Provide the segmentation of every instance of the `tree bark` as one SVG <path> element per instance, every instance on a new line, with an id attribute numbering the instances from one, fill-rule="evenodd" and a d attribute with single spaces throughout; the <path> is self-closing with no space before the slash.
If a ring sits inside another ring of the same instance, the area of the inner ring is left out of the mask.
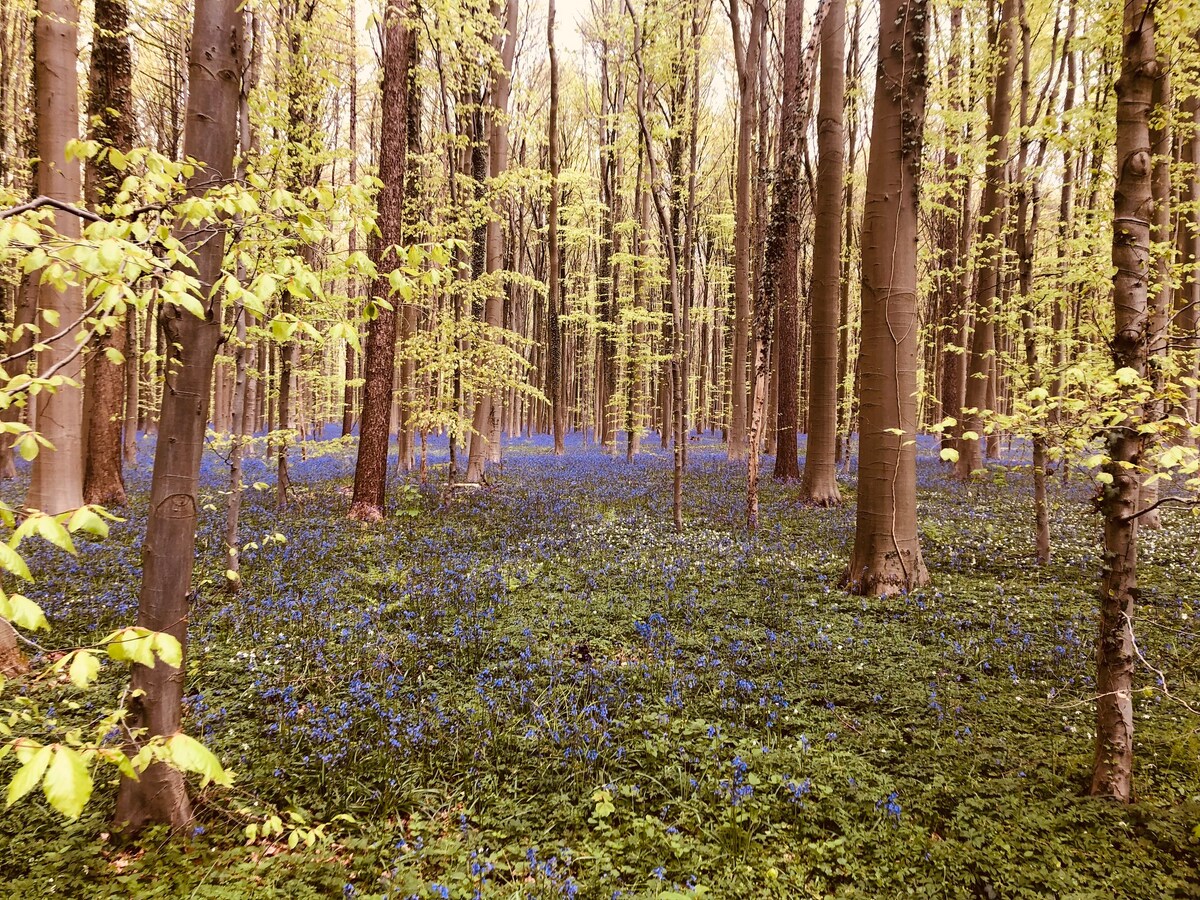
<path id="1" fill-rule="evenodd" d="M 984 448 L 981 436 L 984 430 L 985 415 L 989 412 L 988 392 L 996 355 L 995 319 L 1005 251 L 1003 235 L 1006 175 L 1012 106 L 1012 88 L 1020 45 L 1017 34 L 1018 16 L 1018 0 L 1004 0 L 995 46 L 1000 61 L 991 102 L 991 112 L 987 136 L 988 146 L 984 191 L 980 211 L 979 259 L 974 307 L 975 313 L 965 394 L 964 425 L 955 475 L 960 478 L 969 478 L 973 472 L 984 468 Z"/>
<path id="2" fill-rule="evenodd" d="M 550 176 L 550 194 L 547 223 L 548 310 L 547 317 L 548 369 L 547 380 L 555 456 L 564 453 L 565 424 L 565 400 L 562 380 L 562 357 L 563 353 L 561 319 L 562 312 L 561 267 L 559 237 L 560 154 L 559 149 L 559 79 L 557 50 L 555 38 L 555 0 L 548 0 L 547 39 L 549 58 L 550 91 L 548 125 L 548 149 Z"/>
<path id="3" fill-rule="evenodd" d="M 180 235 L 191 252 L 206 313 L 203 319 L 172 305 L 162 309 L 163 325 L 175 349 L 163 397 L 147 525 L 142 555 L 143 569 L 137 625 L 176 636 L 185 650 L 185 663 L 178 670 L 159 660 L 153 668 L 134 664 L 125 723 L 132 733 L 166 737 L 180 730 L 192 572 L 194 566 L 200 460 L 203 449 L 214 360 L 220 336 L 221 302 L 213 287 L 221 274 L 224 251 L 223 228 L 210 226 Z M 206 162 L 192 176 L 192 188 L 232 177 L 239 101 L 241 20 L 237 0 L 197 0 L 189 60 L 189 92 L 184 143 L 186 155 Z M 192 814 L 181 772 L 165 764 L 156 762 L 136 779 L 122 779 L 114 818 L 120 827 L 135 831 L 150 823 L 163 823 L 179 829 L 188 823 Z"/>
<path id="4" fill-rule="evenodd" d="M 739 24 L 738 6 L 741 0 L 731 0 L 729 7 L 738 62 L 739 97 L 734 191 L 735 215 L 733 282 L 735 303 L 730 380 L 730 418 L 728 442 L 728 459 L 745 460 L 748 454 L 747 375 L 752 309 L 751 270 L 752 266 L 751 227 L 752 206 L 751 175 L 753 164 L 752 136 L 756 119 L 760 53 L 765 29 L 766 0 L 753 0 L 749 30 L 744 41 Z"/>
<path id="5" fill-rule="evenodd" d="M 35 32 L 35 62 L 37 70 L 37 101 L 38 193 L 73 205 L 82 200 L 80 163 L 66 156 L 67 144 L 79 138 L 79 110 L 76 72 L 79 7 L 71 0 L 39 0 Z M 36 397 L 37 430 L 55 449 L 43 448 L 34 461 L 26 505 L 54 515 L 83 505 L 82 393 L 79 387 L 63 384 L 53 393 L 42 391 Z M 72 285 L 59 292 L 51 283 L 41 283 L 37 290 L 43 338 L 59 330 L 44 314 L 56 314 L 63 328 L 80 318 L 83 309 L 82 288 Z M 47 349 L 38 354 L 38 371 L 45 374 L 52 372 L 79 384 L 83 360 L 71 334 L 50 344 Z M 78 217 L 58 210 L 54 214 L 55 229 L 66 241 L 78 241 L 82 233 Z"/>
<path id="6" fill-rule="evenodd" d="M 797 345 L 799 306 L 796 276 L 798 248 L 798 209 L 797 162 L 789 161 L 788 154 L 798 154 L 795 118 L 800 106 L 800 68 L 803 10 L 803 0 L 787 0 L 784 17 L 784 29 L 782 103 L 779 126 L 781 138 L 781 170 L 776 182 L 764 259 L 763 300 L 776 305 L 778 390 L 776 428 L 776 454 L 773 477 L 784 482 L 798 481 L 800 477 L 797 443 L 799 401 L 800 353 Z M 778 206 L 784 198 L 789 202 L 785 209 Z M 781 209 L 777 221 L 776 209 Z"/>
<path id="7" fill-rule="evenodd" d="M 1137 586 L 1137 508 L 1140 483 L 1136 471 L 1143 447 L 1138 432 L 1142 411 L 1133 395 L 1140 387 L 1125 389 L 1128 419 L 1107 431 L 1106 440 L 1108 461 L 1103 468 L 1112 481 L 1102 487 L 1100 501 L 1104 532 L 1097 651 L 1097 730 L 1091 794 L 1126 802 L 1133 800 L 1132 777 L 1134 738 L 1132 679 L 1135 662 L 1132 623 Z M 1112 249 L 1115 330 L 1111 345 L 1114 368 L 1130 368 L 1140 376 L 1147 374 L 1151 216 L 1153 210 L 1151 139 L 1149 124 L 1155 81 L 1161 73 L 1156 55 L 1154 9 L 1147 0 L 1125 0 L 1121 73 L 1117 81 L 1116 177 Z"/>
<path id="8" fill-rule="evenodd" d="M 925 102 L 929 3 L 924 0 L 882 0 L 880 12 L 879 51 L 862 236 L 862 279 L 859 479 L 855 541 L 845 582 L 853 592 L 866 595 L 889 595 L 917 588 L 929 582 L 920 547 L 916 513 L 917 357 L 917 218 L 922 136 Z"/>
<path id="9" fill-rule="evenodd" d="M 128 348 L 128 330 L 124 322 L 115 316 L 107 330 L 98 333 L 87 367 L 85 389 L 89 395 L 84 486 L 84 499 L 89 503 L 122 507 L 126 501 L 122 470 L 122 404 L 126 395 L 124 357 Z M 126 0 L 96 0 L 88 109 L 92 139 L 105 146 L 127 153 L 133 146 L 132 67 Z M 105 158 L 89 164 L 86 191 L 90 206 L 102 215 L 120 188 L 124 175 Z M 108 358 L 109 350 L 121 357 L 120 363 Z M 137 320 L 132 308 L 125 314 Z"/>
<path id="10" fill-rule="evenodd" d="M 811 291 L 812 301 L 810 399 L 807 449 L 800 499 L 821 506 L 839 505 L 841 499 L 836 477 L 838 338 L 844 186 L 844 40 L 846 20 L 845 0 L 831 0 L 821 31 L 821 88 L 818 121 L 818 147 L 819 153 Z"/>
<path id="11" fill-rule="evenodd" d="M 385 19 L 379 157 L 379 169 L 382 186 L 378 196 L 377 232 L 369 238 L 369 251 L 379 273 L 372 287 L 372 298 L 389 300 L 388 307 L 376 306 L 376 316 L 369 322 L 364 361 L 363 411 L 360 420 L 360 437 L 350 517 L 363 521 L 381 521 L 385 511 L 387 464 L 396 352 L 396 313 L 390 302 L 389 273 L 402 262 L 391 248 L 402 244 L 402 224 L 406 178 L 407 129 L 417 124 L 407 122 L 410 71 L 414 64 L 415 36 L 407 24 L 408 0 L 390 0 Z"/>

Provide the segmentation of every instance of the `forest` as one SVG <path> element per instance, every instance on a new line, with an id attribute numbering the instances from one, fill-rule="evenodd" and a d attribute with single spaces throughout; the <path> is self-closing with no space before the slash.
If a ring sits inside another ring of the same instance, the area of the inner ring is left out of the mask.
<path id="1" fill-rule="evenodd" d="M 5 896 L 256 898 L 1200 898 L 1200 199 L 1200 0 L 0 0 L 0 788 L 0 872 Z"/>

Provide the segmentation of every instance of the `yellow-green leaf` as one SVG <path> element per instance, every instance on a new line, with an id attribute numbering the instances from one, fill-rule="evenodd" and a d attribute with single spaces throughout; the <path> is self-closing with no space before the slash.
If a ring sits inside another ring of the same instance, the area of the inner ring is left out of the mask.
<path id="1" fill-rule="evenodd" d="M 43 782 L 43 790 L 48 801 L 52 807 L 68 818 L 78 818 L 91 795 L 93 788 L 93 781 L 87 766 L 80 754 L 70 747 L 58 746 Z"/>
<path id="2" fill-rule="evenodd" d="M 6 805 L 10 806 L 34 789 L 40 782 L 51 758 L 52 752 L 50 747 L 41 747 L 34 752 L 14 776 L 8 787 Z"/>
<path id="3" fill-rule="evenodd" d="M 73 684 L 80 688 L 86 688 L 97 678 L 100 668 L 100 662 L 90 651 L 82 650 L 75 653 L 68 671 L 68 675 Z"/>
<path id="4" fill-rule="evenodd" d="M 232 776 L 221 765 L 216 756 L 199 742 L 187 735 L 180 732 L 169 737 L 166 742 L 166 758 L 178 769 L 202 775 L 202 787 L 207 785 L 210 781 L 225 786 L 232 785 Z"/>

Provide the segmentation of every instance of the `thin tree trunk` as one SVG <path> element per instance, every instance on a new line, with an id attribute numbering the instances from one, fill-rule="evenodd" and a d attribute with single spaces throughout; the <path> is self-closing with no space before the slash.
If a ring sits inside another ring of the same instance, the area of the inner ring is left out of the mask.
<path id="1" fill-rule="evenodd" d="M 124 506 L 126 498 L 122 474 L 121 434 L 126 364 L 124 358 L 129 345 L 126 323 L 117 320 L 108 331 L 98 335 L 86 370 L 85 391 L 88 395 L 87 447 L 83 495 L 87 502 L 111 506 Z M 132 64 L 128 30 L 128 12 L 125 0 L 96 0 L 88 106 L 92 140 L 127 153 L 133 146 Z M 102 215 L 109 208 L 125 176 L 106 159 L 88 165 L 86 192 L 89 205 Z M 136 319 L 131 308 L 126 315 Z"/>
<path id="2" fill-rule="evenodd" d="M 555 38 L 555 0 L 548 0 L 547 37 L 550 72 L 550 94 L 548 124 L 548 149 L 550 176 L 550 196 L 547 217 L 547 248 L 548 292 L 547 327 L 548 359 L 547 390 L 551 408 L 551 422 L 555 455 L 563 455 L 566 424 L 562 369 L 563 342 L 561 320 L 562 313 L 561 266 L 559 240 L 560 155 L 559 150 L 559 82 L 557 48 Z"/>
<path id="3" fill-rule="evenodd" d="M 404 262 L 390 249 L 402 243 L 402 222 L 406 177 L 407 129 L 418 125 L 407 121 L 410 72 L 415 60 L 415 35 L 407 27 L 408 0 L 391 0 L 385 18 L 379 158 L 380 178 L 383 184 L 378 196 L 378 232 L 371 235 L 368 249 L 379 273 L 372 287 L 372 297 L 390 297 L 389 272 Z M 385 511 L 388 449 L 396 352 L 396 310 L 377 305 L 375 317 L 369 322 L 364 362 L 363 408 L 360 423 L 360 438 L 352 500 L 349 517 L 370 522 L 381 521 Z"/>
<path id="4" fill-rule="evenodd" d="M 766 0 L 753 0 L 749 30 L 744 40 L 740 29 L 738 6 L 742 0 L 731 0 L 729 6 L 738 63 L 739 96 L 734 194 L 735 214 L 733 287 L 735 300 L 730 382 L 730 419 L 728 443 L 728 459 L 745 460 L 748 453 L 747 430 L 747 368 L 752 311 L 751 274 L 752 265 L 751 230 L 752 205 L 751 174 L 753 163 L 752 138 L 757 110 L 759 63 L 766 17 Z"/>
<path id="5" fill-rule="evenodd" d="M 784 17 L 784 29 L 782 103 L 779 124 L 781 139 L 780 172 L 776 182 L 764 259 L 763 300 L 776 306 L 778 340 L 775 353 L 778 384 L 774 478 L 787 483 L 800 479 L 797 443 L 799 376 L 798 322 L 799 308 L 796 274 L 798 247 L 798 160 L 799 148 L 795 143 L 802 138 L 795 121 L 801 106 L 800 68 L 803 9 L 803 0 L 787 0 Z M 785 209 L 779 205 L 785 200 L 789 203 Z"/>
<path id="6" fill-rule="evenodd" d="M 980 209 L 980 247 L 974 307 L 975 315 L 965 393 L 964 429 L 961 435 L 956 475 L 965 479 L 984 467 L 984 445 L 981 436 L 985 427 L 985 417 L 990 410 L 988 397 L 996 354 L 995 318 L 998 311 L 998 297 L 1003 269 L 1004 247 L 1003 229 L 1005 200 L 1004 195 L 1012 104 L 1012 88 L 1020 46 L 1017 33 L 1018 15 L 1018 0 L 1004 0 L 995 44 L 999 65 L 991 101 L 984 193 Z"/>
<path id="7" fill-rule="evenodd" d="M 1137 468 L 1143 445 L 1138 431 L 1142 410 L 1132 394 L 1142 388 L 1135 386 L 1125 390 L 1127 420 L 1109 430 L 1105 438 L 1108 460 L 1103 469 L 1110 478 L 1100 497 L 1104 533 L 1096 678 L 1097 710 L 1096 751 L 1090 793 L 1127 803 L 1133 799 L 1132 776 L 1134 740 L 1132 681 L 1135 659 L 1132 623 L 1137 586 L 1137 510 L 1139 487 Z M 1161 72 L 1156 56 L 1154 10 L 1148 0 L 1125 0 L 1122 65 L 1117 84 L 1116 175 L 1112 253 L 1115 326 L 1111 345 L 1114 367 L 1129 368 L 1143 378 L 1147 369 L 1152 193 L 1152 166 L 1149 121 L 1155 81 Z"/>

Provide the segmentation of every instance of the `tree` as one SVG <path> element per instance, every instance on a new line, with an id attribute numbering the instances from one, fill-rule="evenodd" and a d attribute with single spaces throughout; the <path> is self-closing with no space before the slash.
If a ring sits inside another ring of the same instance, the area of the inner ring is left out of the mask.
<path id="1" fill-rule="evenodd" d="M 83 498 L 89 503 L 123 507 L 126 501 L 122 472 L 122 402 L 126 394 L 125 375 L 129 330 L 120 316 L 110 316 L 98 338 L 87 367 L 85 408 L 88 414 Z M 96 0 L 88 109 L 92 139 L 120 153 L 128 153 L 133 146 L 132 63 L 128 32 L 128 12 L 126 0 Z M 123 176 L 110 153 L 92 160 L 88 165 L 86 191 L 91 208 L 103 215 L 119 190 Z M 125 316 L 136 324 L 136 314 L 131 308 Z"/>
<path id="2" fill-rule="evenodd" d="M 734 327 L 729 385 L 730 407 L 728 454 L 730 460 L 744 460 L 748 455 L 747 368 L 752 307 L 751 280 L 752 193 L 751 189 L 752 153 L 752 137 L 756 121 L 760 59 L 766 16 L 766 0 L 753 0 L 748 33 L 743 37 L 740 25 L 739 0 L 731 0 L 729 8 L 732 27 L 739 88 L 736 165 L 734 189 L 735 216 L 734 255 Z"/>
<path id="3" fill-rule="evenodd" d="M 821 89 L 818 119 L 818 167 L 815 230 L 812 269 L 811 387 L 809 393 L 809 435 L 800 495 L 803 500 L 821 506 L 837 505 L 841 500 L 836 478 L 838 339 L 841 264 L 841 239 L 844 191 L 844 145 L 843 112 L 845 88 L 844 72 L 846 11 L 844 0 L 832 0 L 821 30 Z"/>
<path id="4" fill-rule="evenodd" d="M 881 2 L 878 61 L 862 235 L 861 377 L 859 395 L 861 427 L 856 528 L 846 582 L 856 594 L 887 595 L 918 588 L 929 581 L 920 546 L 916 514 L 917 214 L 926 82 L 928 3 L 923 0 L 885 0 Z"/>
<path id="5" fill-rule="evenodd" d="M 550 196 L 547 217 L 547 267 L 548 289 L 547 310 L 548 392 L 551 408 L 551 426 L 555 455 L 564 453 L 565 411 L 565 398 L 563 394 L 561 317 L 562 313 L 561 268 L 559 237 L 560 154 L 559 149 L 559 77 L 557 51 L 555 39 L 555 0 L 549 0 L 547 18 L 547 36 L 550 89 L 548 121 L 548 160 L 550 180 L 549 188 Z"/>
<path id="6" fill-rule="evenodd" d="M 964 412 L 965 428 L 961 433 L 957 474 L 961 479 L 984 467 L 981 437 L 988 405 L 989 387 L 996 364 L 995 320 L 1003 266 L 1006 170 L 1008 163 L 1008 136 L 1011 122 L 1013 82 L 1020 45 L 1017 38 L 1018 0 L 1004 0 L 999 27 L 996 32 L 995 51 L 998 56 L 998 69 L 991 99 L 984 192 L 980 210 L 979 261 L 974 305 L 975 317 L 971 339 Z"/>
<path id="7" fill-rule="evenodd" d="M 764 257 L 763 303 L 775 303 L 778 337 L 775 352 L 778 381 L 777 441 L 774 478 L 785 482 L 799 480 L 800 474 L 797 453 L 800 373 L 798 339 L 799 300 L 796 280 L 798 248 L 798 212 L 797 208 L 801 130 L 795 121 L 801 105 L 800 61 L 803 5 L 799 0 L 787 0 L 784 16 L 782 97 L 779 127 L 782 147 L 780 171 L 777 175 Z"/>
<path id="8" fill-rule="evenodd" d="M 410 73 L 415 57 L 415 34 L 407 23 L 408 0 L 397 0 L 389 4 L 384 25 L 383 73 L 379 146 L 379 169 L 382 186 L 378 199 L 377 233 L 371 235 L 369 251 L 378 273 L 372 288 L 373 317 L 369 323 L 364 359 L 364 385 L 359 447 L 349 517 L 365 521 L 380 521 L 385 511 L 388 443 L 395 369 L 396 312 L 388 298 L 391 293 L 389 275 L 401 266 L 400 248 L 405 194 Z"/>
<path id="9" fill-rule="evenodd" d="M 26 506 L 52 514 L 83 506 L 82 395 L 79 384 L 82 368 L 81 349 L 74 344 L 75 323 L 83 317 L 83 294 L 78 284 L 56 284 L 54 279 L 43 278 L 37 290 L 41 322 L 40 341 L 49 347 L 38 355 L 39 375 L 56 378 L 59 383 L 55 392 L 42 391 L 37 398 L 37 428 L 54 450 L 41 452 L 35 460 Z M 78 158 L 68 153 L 69 143 L 78 140 L 79 103 L 76 71 L 78 20 L 78 8 L 72 0 L 39 0 L 35 34 L 35 57 L 37 84 L 37 110 L 38 190 L 41 195 L 73 205 L 81 202 L 81 170 Z M 54 212 L 55 230 L 68 241 L 79 241 L 82 227 L 77 215 L 59 209 Z"/>
<path id="10" fill-rule="evenodd" d="M 1156 80 L 1162 75 L 1156 53 L 1154 8 L 1151 0 L 1124 0 L 1121 69 L 1117 83 L 1116 176 L 1112 243 L 1114 331 L 1110 350 L 1119 381 L 1126 383 L 1124 415 L 1105 434 L 1106 456 L 1100 504 L 1103 521 L 1103 549 L 1096 679 L 1097 709 L 1096 749 L 1090 793 L 1127 803 L 1133 799 L 1132 776 L 1134 737 L 1132 685 L 1135 656 L 1132 619 L 1138 582 L 1137 520 L 1140 480 L 1137 471 L 1143 448 L 1138 428 L 1143 410 L 1137 395 L 1140 380 L 1145 377 L 1149 350 L 1149 304 L 1151 219 L 1153 208 L 1150 118 Z"/>
<path id="11" fill-rule="evenodd" d="M 182 226 L 181 240 L 190 248 L 203 315 L 196 315 L 174 303 L 164 304 L 160 316 L 172 350 L 163 397 L 142 560 L 143 574 L 138 607 L 137 625 L 174 636 L 185 652 L 197 523 L 200 461 L 204 444 L 214 360 L 221 333 L 221 293 L 217 286 L 224 256 L 223 227 L 218 220 L 196 227 Z M 238 133 L 242 23 L 237 0 L 197 0 L 189 56 L 189 89 L 184 141 L 184 155 L 202 161 L 189 180 L 189 189 L 198 194 L 209 183 L 231 180 Z M 182 828 L 191 818 L 192 812 L 181 772 L 159 761 L 136 778 L 122 778 L 115 815 L 116 823 L 134 832 L 153 822 Z M 178 668 L 160 661 L 154 666 L 134 665 L 125 721 L 131 735 L 170 736 L 181 729 L 184 660 Z"/>

